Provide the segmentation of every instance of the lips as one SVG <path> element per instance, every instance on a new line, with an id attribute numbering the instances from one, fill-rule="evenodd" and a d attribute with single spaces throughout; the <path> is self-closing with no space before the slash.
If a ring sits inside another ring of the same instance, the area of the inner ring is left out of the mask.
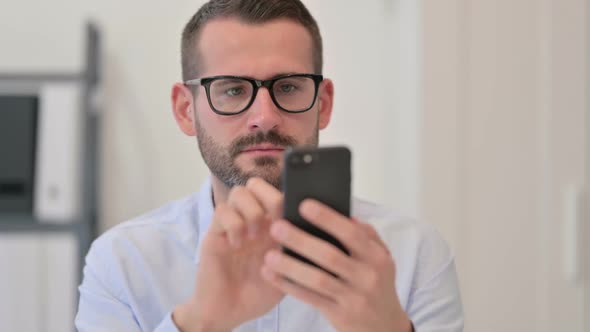
<path id="1" fill-rule="evenodd" d="M 241 151 L 242 153 L 253 154 L 277 154 L 282 153 L 285 149 L 284 147 L 270 144 L 262 144 L 258 145 L 250 146 Z"/>

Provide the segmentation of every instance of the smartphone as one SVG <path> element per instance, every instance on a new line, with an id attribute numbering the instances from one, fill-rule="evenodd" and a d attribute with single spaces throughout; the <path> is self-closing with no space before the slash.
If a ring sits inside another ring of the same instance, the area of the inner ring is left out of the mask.
<path id="1" fill-rule="evenodd" d="M 308 198 L 313 198 L 329 206 L 344 216 L 350 217 L 351 183 L 351 152 L 347 147 L 342 146 L 315 148 L 306 147 L 290 148 L 284 154 L 284 166 L 282 176 L 282 188 L 284 192 L 284 218 L 296 226 L 312 235 L 330 243 L 349 255 L 349 251 L 335 238 L 304 219 L 299 213 L 299 206 L 302 201 Z M 317 264 L 289 249 L 284 247 L 284 252 L 302 261 L 320 268 Z"/>

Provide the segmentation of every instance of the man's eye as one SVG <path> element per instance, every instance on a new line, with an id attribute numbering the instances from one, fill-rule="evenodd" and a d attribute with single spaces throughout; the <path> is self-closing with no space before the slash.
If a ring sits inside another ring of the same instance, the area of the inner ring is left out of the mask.
<path id="1" fill-rule="evenodd" d="M 287 93 L 294 92 L 292 91 L 296 90 L 296 86 L 292 84 L 283 84 L 279 87 L 280 91 L 280 92 Z"/>
<path id="2" fill-rule="evenodd" d="M 225 93 L 230 96 L 237 96 L 243 93 L 243 88 L 236 87 L 234 88 L 227 89 Z"/>

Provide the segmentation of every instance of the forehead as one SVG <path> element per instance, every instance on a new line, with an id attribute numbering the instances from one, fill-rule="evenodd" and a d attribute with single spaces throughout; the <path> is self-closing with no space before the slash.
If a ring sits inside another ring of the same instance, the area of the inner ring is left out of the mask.
<path id="1" fill-rule="evenodd" d="M 311 35 L 303 25 L 286 19 L 278 19 L 263 23 L 247 23 L 235 18 L 225 18 L 211 20 L 201 30 L 198 46 L 200 69 L 202 76 L 223 75 L 236 75 L 249 76 L 261 79 L 269 78 L 277 74 L 299 72 L 309 73 L 313 72 L 312 41 Z"/>

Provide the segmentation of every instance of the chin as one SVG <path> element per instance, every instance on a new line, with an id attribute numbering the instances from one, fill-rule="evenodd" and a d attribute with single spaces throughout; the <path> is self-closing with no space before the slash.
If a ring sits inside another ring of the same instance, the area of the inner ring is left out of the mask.
<path id="1" fill-rule="evenodd" d="M 259 172 L 262 170 L 278 169 L 280 173 L 283 163 L 281 158 L 269 156 L 257 156 L 259 157 L 247 158 L 249 159 L 244 158 L 241 160 L 237 160 L 237 165 L 243 172 L 248 173 Z"/>
<path id="2" fill-rule="evenodd" d="M 245 173 L 248 174 L 248 177 L 258 177 L 263 179 L 278 189 L 280 189 L 281 175 L 281 163 L 276 160 L 278 158 L 260 157 L 255 160 L 255 165 L 249 167 Z"/>

